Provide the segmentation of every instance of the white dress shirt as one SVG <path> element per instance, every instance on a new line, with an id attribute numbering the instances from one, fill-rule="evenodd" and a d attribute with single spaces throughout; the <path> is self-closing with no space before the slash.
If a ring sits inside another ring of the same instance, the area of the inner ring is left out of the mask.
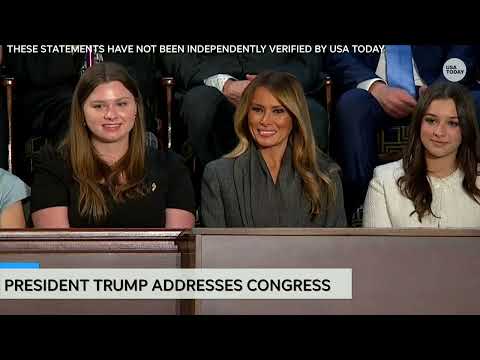
<path id="1" fill-rule="evenodd" d="M 217 88 L 220 92 L 223 92 L 223 89 L 226 82 L 230 79 L 238 80 L 236 78 L 230 75 L 226 74 L 219 74 L 211 76 L 204 80 L 205 85 Z"/>

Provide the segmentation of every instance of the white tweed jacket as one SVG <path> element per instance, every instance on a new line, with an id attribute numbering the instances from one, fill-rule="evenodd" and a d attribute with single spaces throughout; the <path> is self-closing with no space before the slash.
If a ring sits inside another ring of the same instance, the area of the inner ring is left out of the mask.
<path id="1" fill-rule="evenodd" d="M 432 190 L 432 210 L 436 217 L 430 214 L 423 217 L 419 223 L 417 213 L 410 215 L 414 210 L 413 202 L 409 199 L 402 195 L 396 181 L 404 174 L 402 160 L 375 167 L 373 178 L 370 182 L 364 205 L 363 227 L 391 227 L 396 228 L 419 227 L 452 228 L 480 228 L 480 205 L 467 195 L 462 186 L 464 175 L 460 168 L 446 178 L 428 177 Z M 476 184 L 480 188 L 480 177 L 477 177 Z"/>

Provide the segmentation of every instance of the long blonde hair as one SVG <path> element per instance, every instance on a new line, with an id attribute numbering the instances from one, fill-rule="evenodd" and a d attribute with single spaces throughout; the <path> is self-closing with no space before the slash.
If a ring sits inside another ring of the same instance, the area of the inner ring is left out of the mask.
<path id="1" fill-rule="evenodd" d="M 146 142 L 145 137 L 144 111 L 142 97 L 136 81 L 132 79 L 124 67 L 115 63 L 104 62 L 96 64 L 86 70 L 80 79 L 74 91 L 70 116 L 70 127 L 64 142 L 60 145 L 60 149 L 72 170 L 74 180 L 79 183 L 80 189 L 78 208 L 82 216 L 92 218 L 97 223 L 106 217 L 109 211 L 103 191 L 99 184 L 103 182 L 116 202 L 122 202 L 126 199 L 137 198 L 145 194 L 145 187 L 144 183 L 145 171 Z M 137 107 L 137 115 L 132 129 L 129 134 L 129 146 L 127 152 L 114 166 L 110 167 L 99 158 L 91 141 L 89 128 L 85 125 L 85 118 L 83 106 L 87 98 L 98 85 L 118 80 L 134 97 Z"/>
<path id="2" fill-rule="evenodd" d="M 289 137 L 289 143 L 292 147 L 293 159 L 293 166 L 300 176 L 305 194 L 311 203 L 310 214 L 314 218 L 327 208 L 335 205 L 336 187 L 330 176 L 319 168 L 317 157 L 325 155 L 316 147 L 307 103 L 302 86 L 298 80 L 291 74 L 284 72 L 267 71 L 258 75 L 248 86 L 242 95 L 241 99 L 234 116 L 235 131 L 239 139 L 238 145 L 224 157 L 231 158 L 238 157 L 248 150 L 254 141 L 248 126 L 248 115 L 253 97 L 257 88 L 264 87 L 285 107 L 292 117 L 293 123 L 292 130 Z"/>

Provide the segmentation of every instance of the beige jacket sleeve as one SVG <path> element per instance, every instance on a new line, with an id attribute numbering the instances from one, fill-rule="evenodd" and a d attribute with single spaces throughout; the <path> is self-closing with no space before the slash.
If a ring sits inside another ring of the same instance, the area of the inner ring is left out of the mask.
<path id="1" fill-rule="evenodd" d="M 385 194 L 384 181 L 382 174 L 376 168 L 373 177 L 369 185 L 364 205 L 363 222 L 363 227 L 386 228 L 391 228 L 392 225 L 388 211 Z"/>

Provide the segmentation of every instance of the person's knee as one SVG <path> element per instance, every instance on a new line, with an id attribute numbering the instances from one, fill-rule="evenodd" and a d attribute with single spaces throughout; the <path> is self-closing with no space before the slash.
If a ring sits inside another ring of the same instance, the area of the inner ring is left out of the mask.
<path id="1" fill-rule="evenodd" d="M 225 98 L 223 94 L 215 88 L 208 86 L 198 86 L 191 89 L 184 95 L 181 106 L 181 115 L 188 127 L 189 131 L 197 133 L 200 132 L 204 133 L 209 131 L 213 123 L 214 118 L 220 103 Z"/>
<path id="2" fill-rule="evenodd" d="M 372 115 L 372 110 L 379 106 L 376 100 L 369 92 L 362 89 L 351 89 L 340 96 L 337 102 L 336 108 L 335 121 L 340 127 L 347 126 L 350 128 L 355 125 L 362 126 L 363 123 L 363 119 Z"/>
<path id="3" fill-rule="evenodd" d="M 191 118 L 213 117 L 219 104 L 225 97 L 218 89 L 208 86 L 203 85 L 192 88 L 183 97 L 181 108 L 182 115 L 190 119 Z"/>

